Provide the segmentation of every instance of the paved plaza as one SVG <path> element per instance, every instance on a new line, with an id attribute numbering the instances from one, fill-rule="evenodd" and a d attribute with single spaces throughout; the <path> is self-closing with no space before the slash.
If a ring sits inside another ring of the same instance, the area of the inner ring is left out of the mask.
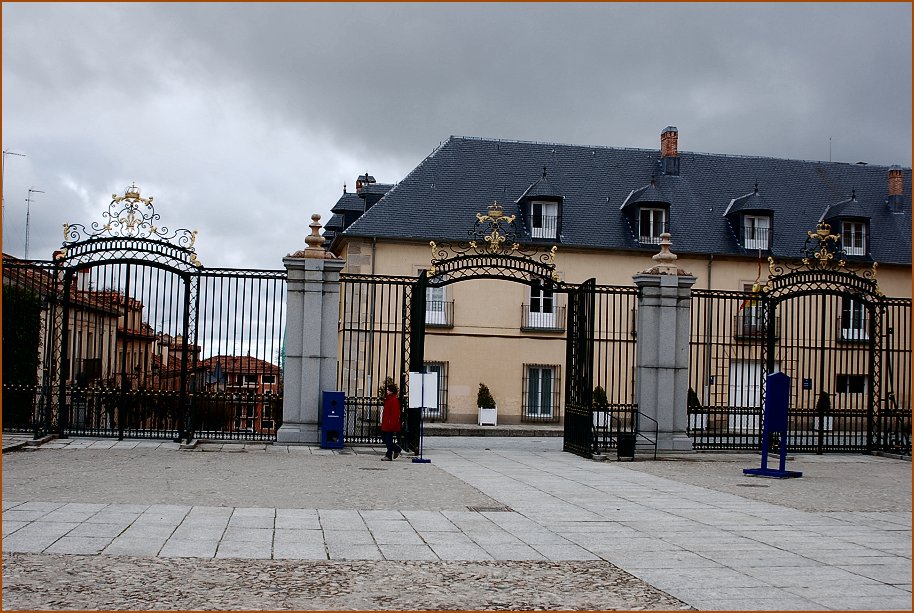
<path id="1" fill-rule="evenodd" d="M 909 461 L 861 455 L 796 455 L 788 467 L 805 473 L 801 480 L 746 478 L 741 469 L 759 466 L 758 454 L 684 454 L 653 461 L 591 461 L 561 451 L 561 437 L 429 437 L 425 452 L 431 463 L 381 462 L 381 448 L 357 447 L 338 450 L 264 444 L 200 444 L 188 451 L 171 442 L 74 438 L 11 451 L 3 454 L 3 609 L 488 609 L 911 610 L 911 465 Z M 13 449 L 16 440 L 4 435 L 4 450 Z"/>

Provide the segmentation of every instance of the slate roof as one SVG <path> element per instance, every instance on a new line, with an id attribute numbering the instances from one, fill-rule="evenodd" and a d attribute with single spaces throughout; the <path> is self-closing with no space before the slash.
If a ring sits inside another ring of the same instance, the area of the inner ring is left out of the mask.
<path id="1" fill-rule="evenodd" d="M 357 193 L 351 192 L 345 192 L 331 209 L 332 213 L 341 213 L 345 211 L 364 211 L 364 201 Z"/>
<path id="2" fill-rule="evenodd" d="M 827 210 L 823 212 L 821 219 L 825 220 L 839 217 L 850 218 L 871 218 L 871 212 L 865 207 L 854 197 L 848 199 L 830 206 Z"/>
<path id="3" fill-rule="evenodd" d="M 870 215 L 871 256 L 878 262 L 911 265 L 911 169 L 904 169 L 904 205 L 901 213 L 893 213 L 886 204 L 888 187 L 887 166 L 686 152 L 680 151 L 680 175 L 662 175 L 659 150 L 567 145 L 451 136 L 341 235 L 424 241 L 464 240 L 478 212 L 483 212 L 495 198 L 504 205 L 506 215 L 518 213 L 517 199 L 541 178 L 543 166 L 548 168 L 549 181 L 558 188 L 564 201 L 560 246 L 597 249 L 657 251 L 656 245 L 639 245 L 620 207 L 635 190 L 644 190 L 636 197 L 643 202 L 652 189 L 669 204 L 669 225 L 675 253 L 752 256 L 740 246 L 725 213 L 733 200 L 753 193 L 756 184 L 766 207 L 772 211 L 774 236 L 770 254 L 780 258 L 799 257 L 805 238 L 830 206 L 846 200 L 854 190 L 857 201 Z"/>

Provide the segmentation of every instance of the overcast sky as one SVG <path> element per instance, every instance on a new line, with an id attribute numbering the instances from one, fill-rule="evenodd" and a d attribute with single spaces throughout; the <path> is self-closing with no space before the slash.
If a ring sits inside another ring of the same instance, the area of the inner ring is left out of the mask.
<path id="1" fill-rule="evenodd" d="M 680 150 L 912 166 L 911 4 L 410 4 L 39 4 L 2 3 L 3 149 L 28 156 L 5 156 L 3 252 L 23 256 L 28 189 L 36 189 L 31 206 L 29 257 L 46 260 L 62 241 L 62 223 L 99 221 L 112 196 L 133 182 L 154 199 L 165 225 L 199 230 L 197 251 L 204 266 L 280 268 L 283 255 L 303 247 L 311 212 L 326 220 L 345 183 L 353 190 L 356 176 L 367 171 L 381 182 L 397 183 L 449 134 L 587 145 L 658 148 L 662 127 L 678 126 Z"/>

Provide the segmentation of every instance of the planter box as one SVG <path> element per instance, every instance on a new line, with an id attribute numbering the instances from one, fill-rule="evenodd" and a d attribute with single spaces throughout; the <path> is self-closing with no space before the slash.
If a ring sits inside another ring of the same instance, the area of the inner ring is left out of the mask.
<path id="1" fill-rule="evenodd" d="M 760 419 L 760 415 L 755 415 L 738 414 L 728 416 L 728 427 L 731 432 L 742 432 L 746 433 L 759 431 Z"/>
<path id="2" fill-rule="evenodd" d="M 485 408 L 479 407 L 478 425 L 486 425 L 497 426 L 497 408 Z"/>
<path id="3" fill-rule="evenodd" d="M 823 431 L 833 431 L 833 416 L 825 416 L 823 424 Z M 817 432 L 819 431 L 819 417 L 815 415 L 814 420 L 814 431 Z"/>

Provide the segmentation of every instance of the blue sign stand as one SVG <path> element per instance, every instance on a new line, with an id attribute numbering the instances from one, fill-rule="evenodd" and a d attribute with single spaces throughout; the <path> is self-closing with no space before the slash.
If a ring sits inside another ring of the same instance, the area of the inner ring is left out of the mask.
<path id="1" fill-rule="evenodd" d="M 766 394 L 762 449 L 762 459 L 760 468 L 743 470 L 745 475 L 775 478 L 794 478 L 802 476 L 802 472 L 785 470 L 787 453 L 788 410 L 789 404 L 790 377 L 780 371 L 769 375 L 766 380 Z M 769 444 L 772 432 L 778 432 L 780 436 L 780 461 L 778 469 L 768 468 L 768 458 Z"/>

